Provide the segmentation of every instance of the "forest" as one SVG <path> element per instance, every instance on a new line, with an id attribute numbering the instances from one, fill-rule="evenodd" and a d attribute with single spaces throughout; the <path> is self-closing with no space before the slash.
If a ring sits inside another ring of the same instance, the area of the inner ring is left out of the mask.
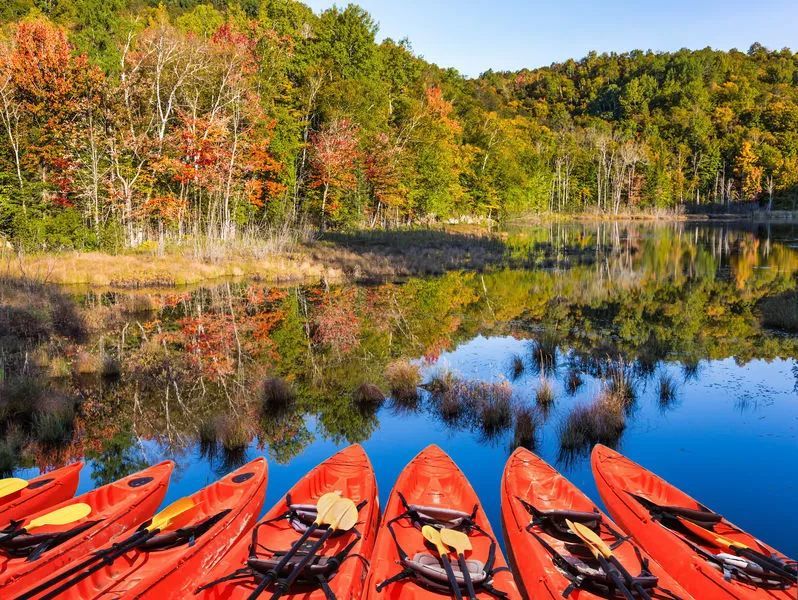
<path id="1" fill-rule="evenodd" d="M 754 44 L 747 51 L 683 50 L 673 53 L 644 51 L 598 55 L 520 72 L 486 72 L 474 80 L 416 56 L 409 40 L 379 40 L 376 20 L 355 4 L 316 13 L 296 0 L 163 0 L 8 0 L 0 8 L 0 237 L 6 245 L 29 249 L 124 249 L 159 242 L 214 238 L 223 242 L 281 231 L 392 227 L 466 218 L 501 219 L 518 215 L 592 212 L 616 215 L 639 211 L 683 211 L 731 204 L 794 209 L 798 198 L 798 54 Z"/>

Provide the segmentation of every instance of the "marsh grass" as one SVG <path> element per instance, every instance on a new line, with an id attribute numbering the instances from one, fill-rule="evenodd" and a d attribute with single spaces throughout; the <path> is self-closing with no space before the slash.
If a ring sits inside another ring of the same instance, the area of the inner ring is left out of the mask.
<path id="1" fill-rule="evenodd" d="M 509 370 L 509 374 L 510 378 L 514 381 L 520 377 L 523 373 L 525 369 L 524 359 L 521 355 L 516 353 L 517 354 L 513 354 L 510 360 Z"/>
<path id="2" fill-rule="evenodd" d="M 17 431 L 13 430 L 5 433 L 0 440 L 0 477 L 9 477 L 20 462 L 21 458 L 22 442 L 21 437 Z"/>
<path id="3" fill-rule="evenodd" d="M 565 378 L 565 390 L 567 395 L 573 396 L 580 390 L 584 383 L 582 375 L 578 369 L 570 368 Z"/>
<path id="4" fill-rule="evenodd" d="M 436 374 L 426 387 L 430 393 L 434 410 L 441 419 L 448 424 L 479 431 L 487 441 L 494 439 L 511 427 L 513 418 L 513 394 L 511 385 L 506 381 L 499 382 L 465 381 L 454 376 L 451 372 L 445 371 Z"/>
<path id="5" fill-rule="evenodd" d="M 522 447 L 532 450 L 537 446 L 537 432 L 540 425 L 540 414 L 531 406 L 524 405 L 516 407 L 514 411 L 514 419 L 513 448 Z"/>
<path id="6" fill-rule="evenodd" d="M 560 427 L 559 434 L 560 450 L 567 455 L 579 455 L 588 452 L 595 444 L 600 443 L 610 446 L 616 446 L 626 426 L 626 409 L 622 401 L 618 397 L 610 395 L 605 390 L 596 397 L 590 404 L 576 406 L 569 414 Z"/>
<path id="7" fill-rule="evenodd" d="M 397 404 L 404 405 L 415 405 L 418 401 L 418 387 L 421 382 L 421 376 L 418 366 L 405 360 L 398 360 L 390 363 L 385 367 L 384 375 L 389 388 L 390 393 L 393 399 Z"/>
<path id="8" fill-rule="evenodd" d="M 668 373 L 661 373 L 658 383 L 658 399 L 660 407 L 664 409 L 672 407 L 677 402 L 677 385 L 675 379 Z"/>
<path id="9" fill-rule="evenodd" d="M 64 445 L 70 441 L 74 432 L 74 410 L 67 407 L 63 407 L 59 410 L 44 412 L 39 412 L 34 415 L 33 432 L 36 440 L 43 446 L 47 448 L 55 448 Z"/>
<path id="10" fill-rule="evenodd" d="M 606 394 L 611 401 L 621 406 L 627 411 L 632 409 L 637 395 L 636 386 L 632 369 L 628 364 L 623 361 L 612 361 L 609 366 L 606 375 Z"/>
<path id="11" fill-rule="evenodd" d="M 548 411 L 554 403 L 555 399 L 555 394 L 553 385 L 550 379 L 546 377 L 541 377 L 540 382 L 535 393 L 535 398 L 537 403 L 541 410 Z"/>
<path id="12" fill-rule="evenodd" d="M 362 383 L 352 392 L 352 398 L 355 404 L 362 409 L 369 409 L 377 407 L 383 403 L 385 399 L 384 393 L 374 383 Z"/>
<path id="13" fill-rule="evenodd" d="M 198 427 L 198 435 L 200 451 L 202 456 L 211 460 L 219 459 L 220 463 L 217 471 L 225 473 L 242 465 L 246 462 L 246 456 L 251 437 L 242 420 L 232 415 L 216 415 L 201 421 Z"/>
<path id="14" fill-rule="evenodd" d="M 295 401 L 295 392 L 291 384 L 281 377 L 266 377 L 262 383 L 261 402 L 261 411 L 264 416 L 281 413 L 287 411 Z"/>
<path id="15" fill-rule="evenodd" d="M 553 373 L 557 367 L 557 350 L 559 345 L 559 341 L 555 335 L 550 332 L 544 332 L 540 337 L 532 341 L 530 352 L 532 365 L 535 372 L 545 374 Z"/>

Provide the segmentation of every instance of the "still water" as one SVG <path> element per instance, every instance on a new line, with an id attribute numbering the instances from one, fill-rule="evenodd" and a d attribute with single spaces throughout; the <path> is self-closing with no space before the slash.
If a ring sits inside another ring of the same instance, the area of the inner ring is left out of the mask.
<path id="1" fill-rule="evenodd" d="M 82 457 L 87 459 L 80 492 L 167 457 L 177 462 L 166 503 L 195 490 L 247 459 L 265 454 L 270 461 L 267 507 L 313 466 L 347 443 L 362 442 L 374 464 L 383 502 L 403 465 L 430 442 L 442 446 L 466 472 L 499 533 L 499 481 L 504 463 L 517 441 L 530 446 L 598 502 L 588 460 L 590 446 L 597 440 L 614 446 L 789 555 L 798 556 L 798 528 L 793 511 L 798 502 L 798 307 L 798 227 L 680 225 L 574 224 L 515 229 L 503 235 L 504 259 L 469 270 L 371 285 L 277 287 L 255 282 L 221 282 L 190 290 L 74 292 L 32 282 L 6 281 L 1 284 L 6 333 L 1 338 L 4 393 L 0 400 L 0 468 L 23 476 Z M 579 410 L 619 390 L 624 397 L 621 424 L 608 435 L 589 431 L 574 439 Z M 293 389 L 293 400 L 278 411 L 264 405 L 264 386 L 274 388 L 276 378 Z M 419 395 L 393 394 L 397 369 L 420 376 Z M 356 390 L 363 384 L 375 384 L 388 396 L 383 402 L 358 402 Z M 522 416 L 534 425 L 534 432 L 518 427 Z"/>

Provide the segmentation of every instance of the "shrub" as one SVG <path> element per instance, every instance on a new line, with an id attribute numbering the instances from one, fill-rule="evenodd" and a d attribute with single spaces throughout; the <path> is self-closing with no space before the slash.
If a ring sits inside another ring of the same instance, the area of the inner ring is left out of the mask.
<path id="1" fill-rule="evenodd" d="M 798 333 L 798 291 L 788 291 L 776 296 L 766 298 L 760 302 L 759 306 L 763 325 L 772 328 L 793 333 Z"/>

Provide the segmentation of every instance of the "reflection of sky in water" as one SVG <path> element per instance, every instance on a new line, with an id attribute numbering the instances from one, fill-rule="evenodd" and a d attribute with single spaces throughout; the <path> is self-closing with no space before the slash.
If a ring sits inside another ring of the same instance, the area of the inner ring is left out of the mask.
<path id="1" fill-rule="evenodd" d="M 620 450 L 667 479 L 734 522 L 792 556 L 798 555 L 798 529 L 793 511 L 798 501 L 798 395 L 793 389 L 792 361 L 752 361 L 740 367 L 731 359 L 701 363 L 698 376 L 686 381 L 679 365 L 666 365 L 678 384 L 678 399 L 670 409 L 661 410 L 657 397 L 657 382 L 663 366 L 651 377 L 638 383 L 638 403 L 622 437 Z M 377 471 L 382 503 L 403 466 L 428 443 L 438 443 L 463 469 L 477 491 L 496 529 L 500 531 L 499 483 L 513 433 L 486 444 L 479 433 L 452 430 L 425 411 L 397 414 L 387 405 L 379 411 L 379 427 L 364 445 Z M 467 379 L 503 380 L 514 352 L 529 357 L 529 342 L 508 337 L 478 337 L 450 352 L 443 353 L 437 363 L 423 367 L 427 376 L 442 366 Z M 548 461 L 556 464 L 558 449 L 558 425 L 574 405 L 589 402 L 601 385 L 586 374 L 584 386 L 572 397 L 565 395 L 563 382 L 567 369 L 560 365 L 555 386 L 557 401 L 539 435 L 538 452 Z M 300 476 L 340 447 L 319 437 L 286 465 L 270 462 L 270 478 L 266 507 L 275 502 Z M 171 501 L 215 480 L 215 475 L 197 453 L 181 458 L 166 500 Z M 598 500 L 587 458 L 570 465 L 558 465 L 565 475 L 592 498 Z M 540 377 L 528 370 L 511 384 L 520 402 L 534 402 L 534 391 Z M 80 490 L 92 488 L 88 470 L 84 470 Z M 308 417 L 309 430 L 316 431 L 315 419 Z M 261 452 L 253 447 L 249 453 L 252 458 Z"/>

